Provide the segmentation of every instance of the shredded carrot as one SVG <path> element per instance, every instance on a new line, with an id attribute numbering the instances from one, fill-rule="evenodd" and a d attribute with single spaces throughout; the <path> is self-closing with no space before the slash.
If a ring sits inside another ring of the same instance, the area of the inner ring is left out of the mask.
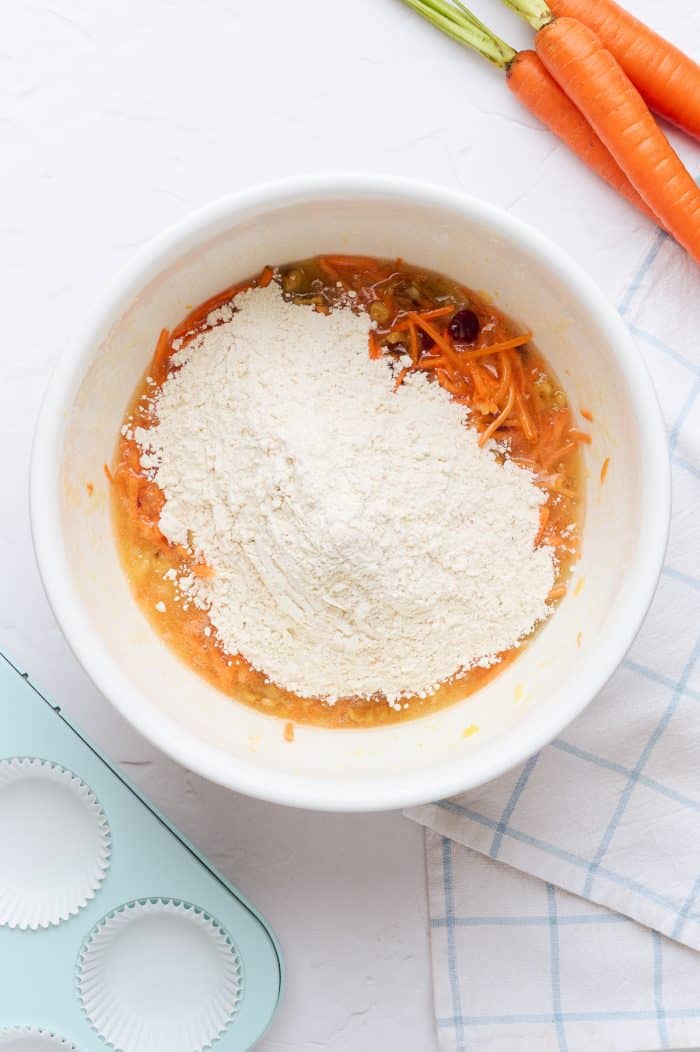
<path id="1" fill-rule="evenodd" d="M 501 376 L 499 385 L 494 395 L 495 400 L 499 405 L 506 396 L 512 380 L 512 369 L 510 356 L 508 352 L 500 352 L 499 357 L 501 372 Z"/>
<path id="2" fill-rule="evenodd" d="M 340 281 L 340 275 L 337 269 L 330 263 L 328 259 L 324 257 L 319 257 L 319 267 L 334 283 Z"/>
<path id="3" fill-rule="evenodd" d="M 515 401 L 516 409 L 521 425 L 524 434 L 528 442 L 533 443 L 537 438 L 537 431 L 527 408 L 523 391 L 516 387 L 515 390 Z"/>
<path id="4" fill-rule="evenodd" d="M 440 385 L 458 398 L 464 397 L 465 393 L 463 386 L 458 383 L 451 380 L 448 374 L 442 371 L 439 376 Z"/>
<path id="5" fill-rule="evenodd" d="M 369 354 L 371 360 L 376 360 L 382 357 L 382 349 L 374 330 L 370 330 L 369 337 Z"/>
<path id="6" fill-rule="evenodd" d="M 86 489 L 89 496 L 92 496 L 94 492 L 94 486 L 92 482 L 88 481 L 87 483 L 86 481 Z"/>
<path id="7" fill-rule="evenodd" d="M 591 435 L 587 433 L 574 428 L 569 430 L 569 437 L 575 441 L 586 444 L 591 444 L 592 440 Z"/>
<path id="8" fill-rule="evenodd" d="M 411 313 L 408 318 L 401 321 L 395 326 L 393 331 L 405 331 L 411 327 L 415 320 L 414 316 L 418 316 L 426 320 L 436 319 L 454 313 L 455 309 L 453 304 L 448 306 Z"/>
<path id="9" fill-rule="evenodd" d="M 193 563 L 191 569 L 193 574 L 203 579 L 212 579 L 215 575 L 214 570 L 205 563 Z"/>
<path id="10" fill-rule="evenodd" d="M 601 486 L 605 482 L 609 468 L 610 464 L 610 457 L 606 457 L 602 465 L 600 473 L 600 480 Z"/>
<path id="11" fill-rule="evenodd" d="M 414 367 L 418 364 L 420 353 L 420 349 L 416 327 L 413 323 L 410 323 L 408 328 L 409 336 L 409 351 Z"/>
<path id="12" fill-rule="evenodd" d="M 509 416 L 513 408 L 515 397 L 515 389 L 511 386 L 505 407 L 500 414 L 499 414 L 479 437 L 479 445 L 483 446 L 494 433 Z"/>
<path id="13" fill-rule="evenodd" d="M 416 368 L 420 370 L 427 370 L 445 368 L 448 364 L 445 358 L 439 355 L 438 357 L 421 359 L 417 364 Z"/>
<path id="14" fill-rule="evenodd" d="M 539 528 L 534 541 L 534 546 L 536 547 L 542 542 L 550 516 L 550 508 L 545 504 L 540 507 L 539 516 L 540 514 L 540 521 Z"/>
<path id="15" fill-rule="evenodd" d="M 567 589 L 565 585 L 561 584 L 556 586 L 551 589 L 547 597 L 548 602 L 556 600 L 566 595 Z"/>
<path id="16" fill-rule="evenodd" d="M 412 366 L 407 366 L 402 368 L 397 377 L 394 386 L 394 390 L 397 391 L 402 384 L 405 377 L 411 370 Z"/>
<path id="17" fill-rule="evenodd" d="M 428 320 L 442 317 L 453 314 L 455 309 L 453 304 L 441 307 L 418 312 L 422 318 Z"/>
<path id="18" fill-rule="evenodd" d="M 105 463 L 103 467 L 104 472 L 107 478 L 110 483 L 114 483 L 114 477 L 107 464 Z"/>
<path id="19" fill-rule="evenodd" d="M 376 268 L 377 262 L 375 258 L 370 257 L 347 255 L 326 255 L 319 258 L 319 262 L 324 261 L 335 267 L 356 267 L 359 269 Z"/>
<path id="20" fill-rule="evenodd" d="M 483 371 L 479 369 L 475 362 L 468 371 L 473 381 L 477 399 L 483 403 L 487 403 L 491 401 L 490 397 L 490 393 L 488 385 L 488 379 L 486 379 Z"/>
<path id="21" fill-rule="evenodd" d="M 168 329 L 162 329 L 160 334 L 152 360 L 151 367 L 151 371 L 159 372 L 162 366 L 166 363 L 170 353 L 170 335 Z"/>
<path id="22" fill-rule="evenodd" d="M 250 288 L 253 282 L 248 280 L 233 285 L 207 300 L 191 311 L 173 330 L 171 336 L 173 340 L 180 338 L 204 322 L 212 311 L 229 302 L 235 295 Z"/>
<path id="23" fill-rule="evenodd" d="M 585 408 L 580 408 L 579 411 L 581 416 L 585 419 L 590 422 L 594 422 L 594 417 L 592 412 Z"/>
<path id="24" fill-rule="evenodd" d="M 448 337 L 437 329 L 419 314 L 415 312 L 411 312 L 408 317 L 420 328 L 430 336 L 434 342 L 442 351 L 448 362 L 454 368 L 460 371 L 459 361 Z"/>
<path id="25" fill-rule="evenodd" d="M 576 448 L 576 442 L 568 442 L 557 449 L 542 461 L 543 467 L 547 468 L 556 466 L 565 457 Z"/>
<path id="26" fill-rule="evenodd" d="M 463 357 L 473 359 L 495 354 L 502 351 L 523 346 L 532 340 L 532 333 L 526 333 L 498 343 L 473 349 L 466 349 L 459 351 Z"/>

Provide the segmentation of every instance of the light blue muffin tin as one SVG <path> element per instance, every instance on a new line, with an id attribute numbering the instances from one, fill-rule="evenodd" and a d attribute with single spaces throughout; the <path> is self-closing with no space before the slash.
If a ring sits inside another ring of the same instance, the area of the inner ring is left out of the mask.
<path id="1" fill-rule="evenodd" d="M 227 1052 L 252 1049 L 272 1019 L 281 996 L 283 973 L 277 940 L 259 914 L 43 695 L 0 655 L 0 838 L 0 964 L 0 1047 L 25 1052 L 65 1048 L 88 1052 L 111 1048 L 126 1052 L 200 1052 L 211 1047 Z"/>

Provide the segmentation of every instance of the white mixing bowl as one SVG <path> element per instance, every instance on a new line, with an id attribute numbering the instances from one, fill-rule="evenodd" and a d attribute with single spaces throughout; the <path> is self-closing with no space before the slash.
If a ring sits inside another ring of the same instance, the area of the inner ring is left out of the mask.
<path id="1" fill-rule="evenodd" d="M 54 375 L 47 394 L 36 433 L 31 482 L 32 529 L 41 573 L 53 610 L 75 654 L 100 690 L 137 729 L 186 767 L 234 789 L 279 803 L 330 810 L 388 809 L 438 799 L 485 782 L 528 757 L 553 738 L 589 703 L 618 665 L 639 628 L 654 591 L 665 550 L 670 506 L 667 448 L 659 408 L 649 376 L 623 323 L 589 278 L 553 244 L 507 214 L 461 194 L 394 178 L 371 176 L 322 176 L 284 181 L 229 197 L 197 211 L 143 248 L 110 289 Z M 150 357 L 161 327 L 173 327 L 190 307 L 264 266 L 328 251 L 397 257 L 438 270 L 490 295 L 499 307 L 534 331 L 536 341 L 566 385 L 573 404 L 594 412 L 593 443 L 585 451 L 588 473 L 583 552 L 575 574 L 581 581 L 518 660 L 478 693 L 432 716 L 382 729 L 343 731 L 297 726 L 293 743 L 283 739 L 283 724 L 223 695 L 185 666 L 155 634 L 134 602 L 116 553 L 104 463 L 111 461 L 124 410 Z M 600 470 L 605 457 L 611 458 L 607 482 L 601 487 Z"/>

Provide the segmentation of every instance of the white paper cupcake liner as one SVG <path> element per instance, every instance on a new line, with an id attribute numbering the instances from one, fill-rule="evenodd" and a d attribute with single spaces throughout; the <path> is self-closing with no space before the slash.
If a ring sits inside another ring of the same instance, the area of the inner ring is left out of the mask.
<path id="1" fill-rule="evenodd" d="M 12 1028 L 0 1028 L 0 1052 L 79 1052 L 75 1045 L 53 1033 L 42 1029 L 29 1027 L 16 1027 Z"/>
<path id="2" fill-rule="evenodd" d="M 242 995 L 242 970 L 238 955 L 226 931 L 201 909 L 174 899 L 161 898 L 131 902 L 106 916 L 90 933 L 80 952 L 77 968 L 78 993 L 86 1017 L 102 1039 L 119 1052 L 203 1052 L 223 1033 L 235 1015 Z"/>
<path id="3" fill-rule="evenodd" d="M 77 776 L 61 766 L 36 758 L 0 759 L 0 850 L 3 856 L 0 871 L 0 925 L 33 930 L 58 924 L 75 914 L 93 898 L 105 875 L 109 864 L 111 836 L 107 819 L 93 791 Z"/>

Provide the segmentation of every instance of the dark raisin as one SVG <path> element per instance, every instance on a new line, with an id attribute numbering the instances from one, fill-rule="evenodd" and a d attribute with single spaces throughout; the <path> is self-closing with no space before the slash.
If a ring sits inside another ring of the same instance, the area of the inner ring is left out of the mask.
<path id="1" fill-rule="evenodd" d="M 480 325 L 479 320 L 475 312 L 467 308 L 458 311 L 453 315 L 449 323 L 448 329 L 451 336 L 455 343 L 473 343 L 479 334 L 480 330 Z"/>
<path id="2" fill-rule="evenodd" d="M 434 338 L 424 331 L 421 331 L 420 335 L 421 339 L 421 345 L 424 352 L 430 350 L 435 344 Z"/>

